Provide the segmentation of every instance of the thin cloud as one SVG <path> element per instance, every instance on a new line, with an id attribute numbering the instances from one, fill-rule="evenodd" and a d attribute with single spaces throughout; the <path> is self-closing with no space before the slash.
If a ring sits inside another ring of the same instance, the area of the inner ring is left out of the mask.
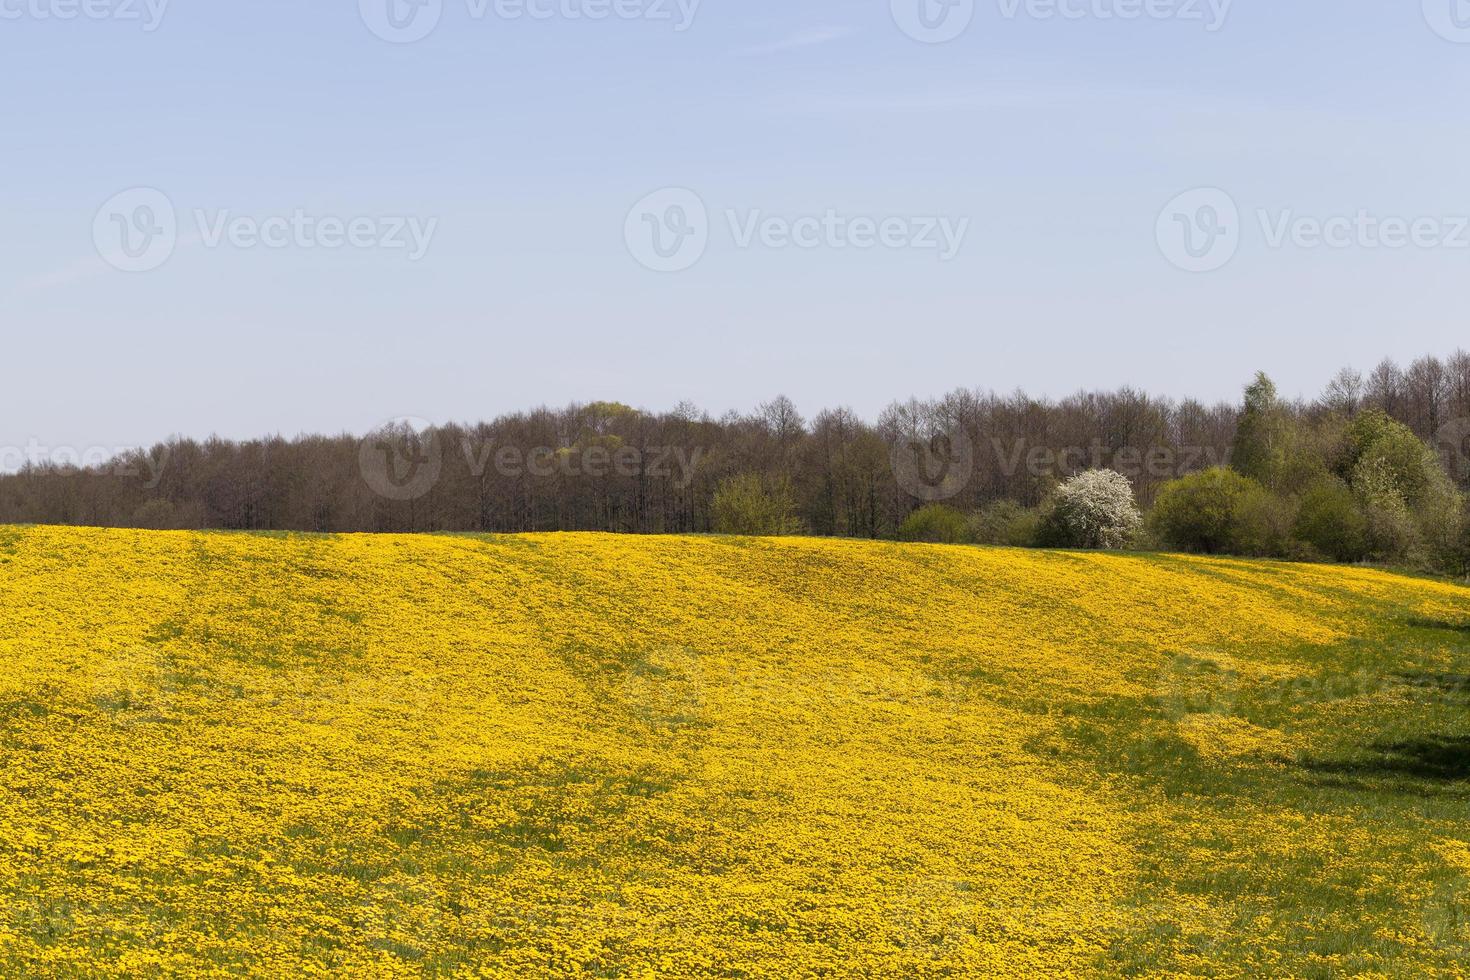
<path id="1" fill-rule="evenodd" d="M 31 279 L 20 282 L 14 288 L 17 293 L 42 291 L 74 286 L 105 277 L 122 275 L 108 257 L 93 255 L 80 259 L 71 265 Z M 203 245 L 203 239 L 197 235 L 192 234 L 180 238 L 174 247 L 174 254 Z"/>
<path id="2" fill-rule="evenodd" d="M 963 110 L 1000 110 L 1038 106 L 1083 105 L 1099 103 L 1166 104 L 1183 101 L 1185 97 L 1175 92 L 1139 89 L 1112 89 L 1094 85 L 1021 85 L 1005 83 L 982 88 L 913 91 L 908 93 L 836 94 L 818 94 L 796 99 L 784 98 L 777 108 L 787 112 L 830 114 L 861 112 L 947 112 Z"/>
<path id="3" fill-rule="evenodd" d="M 753 57 L 762 56 L 823 45 L 849 36 L 854 32 L 852 28 L 842 27 L 829 27 L 800 32 L 768 43 L 737 49 L 734 54 L 744 57 Z"/>

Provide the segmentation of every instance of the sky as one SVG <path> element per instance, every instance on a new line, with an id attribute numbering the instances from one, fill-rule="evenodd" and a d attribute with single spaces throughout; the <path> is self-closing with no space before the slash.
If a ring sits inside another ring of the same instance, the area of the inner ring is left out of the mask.
<path id="1" fill-rule="evenodd" d="M 0 0 L 0 218 L 0 446 L 124 447 L 169 437 L 364 432 L 393 417 L 466 422 L 545 404 L 612 399 L 659 411 L 688 400 L 716 414 L 788 394 L 806 414 L 843 404 L 872 419 L 891 401 L 967 387 L 1050 395 L 1129 385 L 1166 396 L 1232 400 L 1256 369 L 1268 369 L 1286 395 L 1315 395 L 1337 369 L 1470 346 L 1464 300 L 1470 256 L 1469 2 L 1438 0 L 610 0 Z"/>

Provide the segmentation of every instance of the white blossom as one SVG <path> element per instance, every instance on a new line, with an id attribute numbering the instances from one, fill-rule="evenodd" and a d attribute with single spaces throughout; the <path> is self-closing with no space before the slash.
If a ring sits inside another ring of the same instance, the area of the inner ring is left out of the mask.
<path id="1" fill-rule="evenodd" d="M 1074 544 L 1080 547 L 1114 549 L 1124 547 L 1141 524 L 1142 517 L 1135 503 L 1132 485 L 1126 477 L 1112 470 L 1092 470 L 1074 477 L 1058 488 L 1054 496 L 1055 517 L 1068 533 Z"/>

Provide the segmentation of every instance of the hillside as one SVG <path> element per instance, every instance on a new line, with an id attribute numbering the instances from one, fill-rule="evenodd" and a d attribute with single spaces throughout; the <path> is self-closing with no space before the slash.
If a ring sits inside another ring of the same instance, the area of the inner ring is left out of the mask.
<path id="1" fill-rule="evenodd" d="M 1364 570 L 1236 561 L 823 541 L 577 535 L 509 537 L 292 537 L 0 527 L 0 766 L 0 973 L 60 976 L 253 968 L 277 975 L 908 976 L 1093 973 L 1461 975 L 1470 939 L 1470 589 Z"/>

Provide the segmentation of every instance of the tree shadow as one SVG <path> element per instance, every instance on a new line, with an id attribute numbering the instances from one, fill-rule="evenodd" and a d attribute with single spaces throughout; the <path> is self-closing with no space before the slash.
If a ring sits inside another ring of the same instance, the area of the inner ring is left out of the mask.
<path id="1" fill-rule="evenodd" d="M 1308 760 L 1302 764 L 1309 771 L 1331 779 L 1334 785 L 1357 781 L 1380 784 L 1386 780 L 1421 780 L 1439 783 L 1457 783 L 1470 782 L 1470 736 L 1432 736 L 1418 739 L 1374 743 L 1359 757 L 1343 760 Z"/>
<path id="2" fill-rule="evenodd" d="M 1442 673 L 1416 671 L 1412 672 L 1401 672 L 1391 675 L 1393 679 L 1408 687 L 1418 689 L 1433 694 L 1445 695 L 1451 697 L 1470 697 L 1470 674 Z"/>
<path id="3" fill-rule="evenodd" d="M 1422 617 L 1414 617 L 1407 620 L 1407 625 L 1412 628 L 1419 629 L 1437 630 L 1470 634 L 1470 621 L 1455 621 Z"/>

